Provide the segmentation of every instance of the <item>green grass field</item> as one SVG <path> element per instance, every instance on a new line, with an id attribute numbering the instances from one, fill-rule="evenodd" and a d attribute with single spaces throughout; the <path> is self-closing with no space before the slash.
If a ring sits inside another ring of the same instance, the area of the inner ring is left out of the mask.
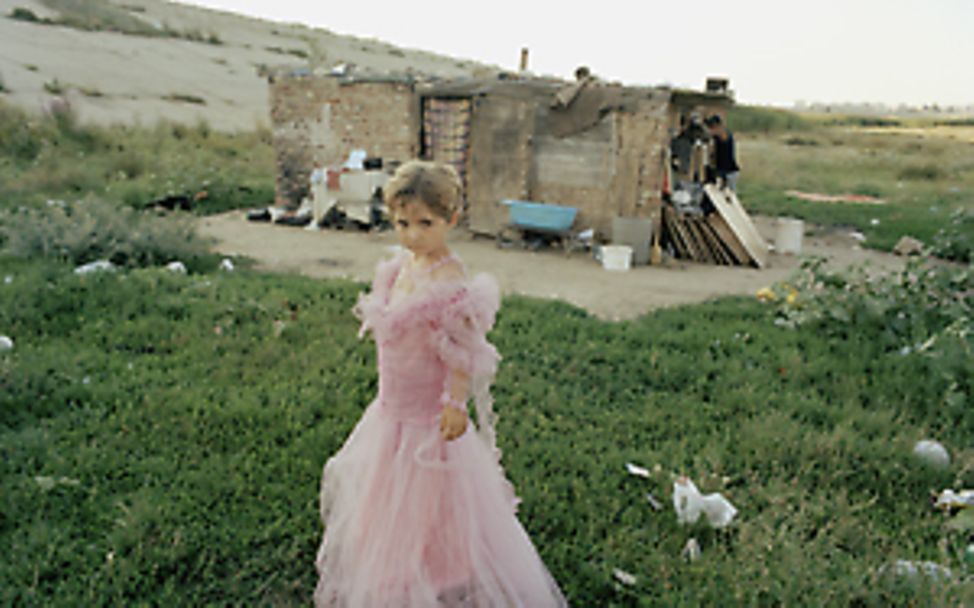
<path id="1" fill-rule="evenodd" d="M 128 126 L 101 127 L 81 126 L 69 106 L 39 117 L 0 101 L 0 210 L 40 204 L 49 199 L 71 201 L 87 197 L 94 197 L 139 209 L 165 197 L 185 197 L 193 201 L 194 213 L 207 214 L 231 209 L 271 205 L 274 200 L 274 163 L 269 130 L 232 134 L 211 130 L 205 122 L 190 126 L 161 122 L 151 126 L 136 127 Z"/>
<path id="2" fill-rule="evenodd" d="M 733 110 L 727 122 L 733 131 L 736 121 L 742 126 L 736 137 L 742 173 L 738 192 L 749 211 L 775 216 L 799 217 L 823 226 L 845 226 L 858 229 L 866 236 L 866 246 L 889 251 L 902 235 L 911 235 L 929 245 L 937 241 L 938 232 L 947 228 L 955 242 L 963 242 L 960 252 L 944 243 L 950 257 L 969 262 L 974 244 L 974 142 L 970 125 L 937 125 L 933 120 L 891 121 L 885 126 L 875 126 L 876 119 L 820 116 L 807 117 L 746 107 Z M 787 197 L 788 189 L 829 194 L 861 194 L 881 198 L 887 204 L 814 203 Z"/>
<path id="3" fill-rule="evenodd" d="M 883 577 L 877 571 L 892 559 L 935 560 L 962 576 L 966 533 L 948 530 L 943 516 L 929 509 L 929 491 L 974 485 L 973 417 L 966 402 L 974 369 L 971 357 L 954 354 L 899 356 L 899 345 L 937 327 L 929 314 L 892 333 L 864 307 L 847 323 L 805 324 L 791 330 L 775 324 L 778 307 L 738 298 L 660 312 L 632 322 L 603 323 L 565 304 L 508 298 L 491 337 L 504 356 L 495 389 L 505 467 L 524 501 L 519 515 L 572 604 L 578 606 L 733 605 L 960 605 L 974 600 L 972 585 Z M 179 275 L 153 268 L 79 277 L 61 262 L 0 260 L 0 330 L 15 339 L 14 350 L 0 355 L 0 545 L 0 604 L 31 606 L 128 605 L 306 605 L 314 584 L 313 556 L 320 536 L 316 492 L 323 461 L 339 447 L 377 388 L 373 344 L 355 340 L 356 323 L 349 311 L 361 284 L 246 272 Z M 741 511 L 728 531 L 679 527 L 669 501 L 673 474 L 689 474 L 704 491 L 722 491 Z M 911 445 L 927 435 L 943 440 L 956 459 L 949 470 L 931 470 L 911 458 Z M 686 564 L 679 554 L 690 536 L 702 544 L 702 559 Z M 659 470 L 649 481 L 626 475 L 628 461 Z M 636 575 L 634 587 L 613 580 L 614 567 Z M 655 513 L 643 496 L 649 491 L 665 504 Z"/>

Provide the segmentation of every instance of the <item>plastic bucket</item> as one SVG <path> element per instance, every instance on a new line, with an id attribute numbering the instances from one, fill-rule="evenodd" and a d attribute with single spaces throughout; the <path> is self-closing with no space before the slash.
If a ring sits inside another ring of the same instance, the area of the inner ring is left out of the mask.
<path id="1" fill-rule="evenodd" d="M 649 264 L 653 225 L 652 220 L 641 218 L 616 217 L 612 218 L 612 243 L 618 245 L 627 245 L 633 248 L 632 265 L 635 266 Z"/>
<path id="2" fill-rule="evenodd" d="M 632 247 L 624 245 L 606 245 L 601 248 L 602 263 L 604 269 L 614 271 L 627 271 L 630 269 L 633 251 Z"/>
<path id="3" fill-rule="evenodd" d="M 793 254 L 797 255 L 801 253 L 804 224 L 802 220 L 789 218 L 779 218 L 778 220 L 775 244 L 775 249 L 778 254 Z"/>

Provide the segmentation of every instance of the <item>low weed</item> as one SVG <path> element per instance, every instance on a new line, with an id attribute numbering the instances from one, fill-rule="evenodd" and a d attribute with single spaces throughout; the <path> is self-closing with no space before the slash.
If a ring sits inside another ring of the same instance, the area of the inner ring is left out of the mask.
<path id="1" fill-rule="evenodd" d="M 98 200 L 84 200 L 70 204 L 59 201 L 51 201 L 37 208 L 25 208 L 0 215 L 0 239 L 7 253 L 18 258 L 52 258 L 78 265 L 98 260 L 108 260 L 117 265 L 135 267 L 160 265 L 177 260 L 196 270 L 215 267 L 214 256 L 208 252 L 207 242 L 197 236 L 191 223 L 184 218 L 158 216 Z"/>
<path id="2" fill-rule="evenodd" d="M 193 202 L 194 213 L 204 214 L 271 204 L 274 197 L 274 163 L 269 130 L 265 128 L 251 133 L 226 133 L 215 131 L 203 120 L 192 126 L 162 122 L 154 127 L 96 127 L 80 125 L 69 100 L 60 97 L 50 102 L 48 111 L 41 117 L 27 113 L 0 99 L 0 128 L 4 134 L 0 139 L 0 208 L 39 205 L 50 199 L 73 200 L 89 196 L 140 209 L 168 197 L 183 197 Z"/>

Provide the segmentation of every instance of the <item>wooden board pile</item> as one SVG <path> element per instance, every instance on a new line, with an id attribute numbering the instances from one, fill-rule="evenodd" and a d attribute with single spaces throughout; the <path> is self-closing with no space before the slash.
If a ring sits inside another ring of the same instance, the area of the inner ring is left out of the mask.
<path id="1" fill-rule="evenodd" d="M 703 190 L 716 211 L 707 215 L 682 214 L 669 205 L 664 205 L 662 211 L 661 241 L 663 246 L 671 248 L 677 258 L 721 265 L 751 265 L 762 269 L 767 263 L 768 248 L 733 191 L 720 189 L 713 185 L 706 185 Z"/>

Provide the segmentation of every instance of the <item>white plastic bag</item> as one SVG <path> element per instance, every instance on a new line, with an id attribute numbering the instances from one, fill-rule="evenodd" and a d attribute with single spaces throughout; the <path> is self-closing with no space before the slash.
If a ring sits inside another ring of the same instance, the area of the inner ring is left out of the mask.
<path id="1" fill-rule="evenodd" d="M 680 477 L 674 482 L 673 501 L 679 522 L 683 524 L 691 524 L 696 522 L 702 514 L 706 516 L 710 525 L 715 528 L 723 528 L 730 524 L 738 511 L 722 494 L 715 493 L 704 496 L 690 479 L 686 477 Z"/>

